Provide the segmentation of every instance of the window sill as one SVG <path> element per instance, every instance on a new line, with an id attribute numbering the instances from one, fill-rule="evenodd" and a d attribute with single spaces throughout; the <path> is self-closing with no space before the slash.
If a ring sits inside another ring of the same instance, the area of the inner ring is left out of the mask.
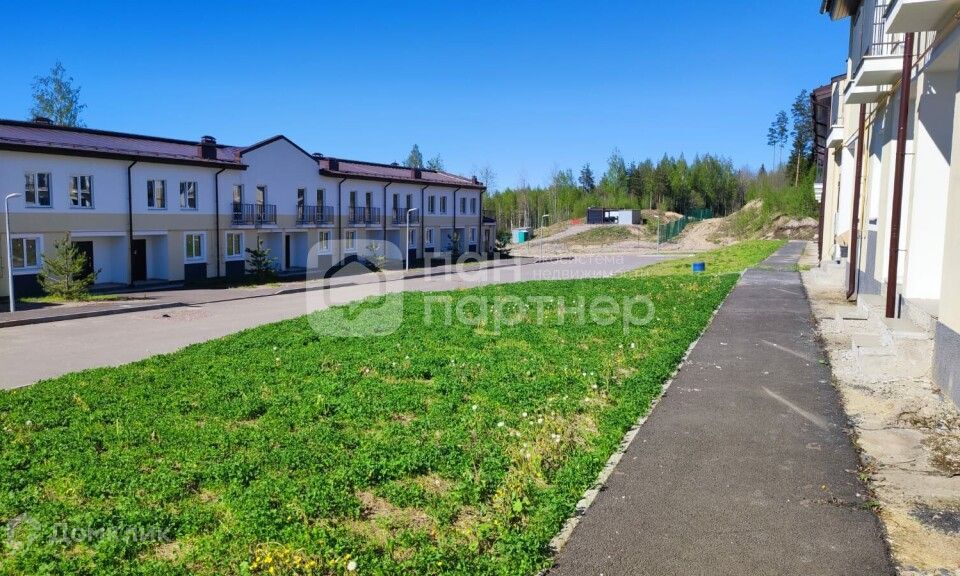
<path id="1" fill-rule="evenodd" d="M 12 272 L 13 276 L 36 275 L 42 270 L 42 266 L 38 266 L 34 267 L 20 268 L 15 268 Z"/>
<path id="2" fill-rule="evenodd" d="M 92 206 L 75 206 L 71 205 L 70 208 L 72 210 L 92 210 L 95 208 Z"/>
<path id="3" fill-rule="evenodd" d="M 27 204 L 25 202 L 24 206 L 26 209 L 35 210 L 33 209 L 48 210 L 52 210 L 54 206 L 50 205 L 39 205 L 33 204 L 35 205 Z"/>
<path id="4" fill-rule="evenodd" d="M 186 259 L 184 260 L 184 264 L 206 264 L 207 262 L 206 258 L 202 258 L 204 259 Z"/>
<path id="5" fill-rule="evenodd" d="M 149 207 L 148 205 L 147 209 L 148 211 L 163 212 L 167 211 L 167 207 Z"/>

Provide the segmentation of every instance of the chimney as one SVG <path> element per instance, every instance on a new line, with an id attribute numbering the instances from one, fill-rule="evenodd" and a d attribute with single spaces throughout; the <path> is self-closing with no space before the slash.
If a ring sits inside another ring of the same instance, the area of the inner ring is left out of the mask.
<path id="1" fill-rule="evenodd" d="M 473 176 L 472 179 L 472 183 L 476 185 L 479 184 L 478 178 L 475 176 Z"/>
<path id="2" fill-rule="evenodd" d="M 51 119 L 47 117 L 43 116 L 35 115 L 31 121 L 38 124 L 52 125 L 53 123 Z"/>
<path id="3" fill-rule="evenodd" d="M 328 160 L 329 166 L 329 170 L 334 171 L 339 171 L 339 160 L 335 158 L 329 158 Z"/>
<path id="4" fill-rule="evenodd" d="M 413 179 L 421 179 L 422 177 L 422 170 L 419 168 L 414 167 L 410 169 L 411 177 Z"/>
<path id="5" fill-rule="evenodd" d="M 207 160 L 217 160 L 217 143 L 214 137 L 207 135 L 200 138 L 200 157 Z"/>

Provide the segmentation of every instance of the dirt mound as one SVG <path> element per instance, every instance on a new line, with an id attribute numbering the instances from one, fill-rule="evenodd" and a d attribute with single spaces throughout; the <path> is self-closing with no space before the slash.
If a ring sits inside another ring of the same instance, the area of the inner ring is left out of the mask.
<path id="1" fill-rule="evenodd" d="M 818 223 L 815 219 L 808 217 L 800 219 L 792 218 L 781 215 L 774 219 L 771 230 L 766 237 L 770 238 L 785 239 L 793 239 L 812 240 L 816 237 L 818 230 Z"/>

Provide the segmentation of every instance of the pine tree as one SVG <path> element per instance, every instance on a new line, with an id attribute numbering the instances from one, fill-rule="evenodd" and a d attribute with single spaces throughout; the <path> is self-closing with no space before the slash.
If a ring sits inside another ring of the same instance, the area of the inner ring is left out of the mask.
<path id="1" fill-rule="evenodd" d="M 424 168 L 423 157 L 417 144 L 414 144 L 412 148 L 404 165 L 410 168 Z"/>
<path id="2" fill-rule="evenodd" d="M 582 167 L 578 181 L 581 188 L 584 192 L 590 193 L 594 191 L 596 187 L 594 176 L 589 164 L 589 162 Z"/>
<path id="3" fill-rule="evenodd" d="M 262 239 L 258 239 L 258 244 L 256 249 L 246 248 L 247 255 L 246 272 L 250 275 L 258 282 L 265 282 L 276 277 L 276 259 L 270 256 L 270 250 L 264 247 Z"/>
<path id="4" fill-rule="evenodd" d="M 811 156 L 813 151 L 814 131 L 812 104 L 808 90 L 801 90 L 791 107 L 793 147 L 788 164 L 794 168 L 795 176 L 794 186 L 798 185 L 801 172 L 805 172 L 808 165 L 811 161 Z"/>
<path id="5" fill-rule="evenodd" d="M 80 87 L 73 88 L 73 78 L 65 76 L 66 70 L 58 60 L 47 76 L 41 77 L 36 77 L 32 86 L 34 103 L 30 110 L 31 116 L 49 118 L 53 123 L 58 125 L 80 127 L 84 125 L 80 118 L 80 114 L 86 107 L 79 99 Z"/>
<path id="6" fill-rule="evenodd" d="M 89 295 L 89 289 L 94 283 L 100 271 L 89 271 L 87 256 L 76 247 L 68 235 L 55 243 L 53 253 L 45 257 L 42 268 L 38 276 L 38 281 L 43 289 L 47 294 L 68 300 L 85 300 Z"/>

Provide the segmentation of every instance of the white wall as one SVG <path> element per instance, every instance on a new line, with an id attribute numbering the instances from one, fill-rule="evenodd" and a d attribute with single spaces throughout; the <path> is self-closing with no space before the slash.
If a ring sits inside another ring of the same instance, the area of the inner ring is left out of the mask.
<path id="1" fill-rule="evenodd" d="M 226 171 L 221 177 L 221 212 L 227 215 L 231 211 L 233 184 L 239 183 L 244 185 L 244 203 L 255 203 L 257 185 L 267 185 L 267 204 L 277 205 L 277 215 L 296 215 L 297 189 L 306 188 L 306 204 L 313 206 L 316 202 L 316 189 L 326 187 L 319 175 L 319 166 L 315 159 L 301 151 L 285 139 L 280 139 L 243 154 L 242 161 L 249 166 L 247 170 L 226 178 Z"/>

